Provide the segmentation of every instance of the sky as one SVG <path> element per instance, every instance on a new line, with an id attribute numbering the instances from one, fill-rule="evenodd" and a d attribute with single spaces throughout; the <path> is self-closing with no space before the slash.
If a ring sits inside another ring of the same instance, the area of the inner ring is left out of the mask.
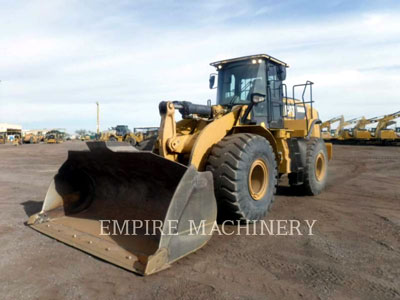
<path id="1" fill-rule="evenodd" d="M 343 114 L 346 119 L 363 116 L 373 117 L 400 111 L 400 1 L 343 1 L 339 0 L 321 1 L 290 0 L 286 1 L 241 1 L 235 0 L 199 1 L 151 0 L 111 1 L 50 0 L 14 1 L 0 0 L 0 122 L 21 124 L 23 129 L 64 128 L 71 133 L 78 129 L 96 130 L 96 101 L 100 102 L 100 123 L 101 131 L 121 123 L 130 127 L 159 126 L 158 102 L 168 100 L 184 100 L 206 105 L 208 98 L 215 104 L 215 90 L 208 89 L 208 77 L 216 70 L 208 63 L 222 59 L 261 53 L 267 53 L 289 64 L 286 83 L 288 87 L 309 80 L 313 81 L 314 104 L 323 120 Z"/>

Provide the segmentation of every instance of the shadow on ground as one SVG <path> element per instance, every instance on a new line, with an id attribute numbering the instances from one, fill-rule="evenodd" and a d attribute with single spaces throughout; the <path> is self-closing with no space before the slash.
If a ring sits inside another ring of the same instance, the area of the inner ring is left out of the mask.
<path id="1" fill-rule="evenodd" d="M 277 186 L 276 195 L 283 196 L 298 197 L 302 197 L 303 195 L 303 193 L 298 189 L 288 186 Z"/>
<path id="2" fill-rule="evenodd" d="M 20 204 L 23 205 L 24 210 L 27 216 L 29 217 L 32 215 L 41 211 L 43 203 L 43 201 L 37 201 L 29 200 Z"/>

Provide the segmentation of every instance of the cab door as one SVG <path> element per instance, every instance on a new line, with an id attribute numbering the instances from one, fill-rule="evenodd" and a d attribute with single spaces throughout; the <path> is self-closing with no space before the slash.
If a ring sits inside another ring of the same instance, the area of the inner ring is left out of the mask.
<path id="1" fill-rule="evenodd" d="M 268 113 L 268 122 L 270 128 L 284 128 L 283 119 L 283 95 L 282 80 L 280 80 L 278 75 L 279 67 L 275 64 L 271 62 L 268 62 L 267 75 L 268 80 L 267 81 L 267 91 Z"/>

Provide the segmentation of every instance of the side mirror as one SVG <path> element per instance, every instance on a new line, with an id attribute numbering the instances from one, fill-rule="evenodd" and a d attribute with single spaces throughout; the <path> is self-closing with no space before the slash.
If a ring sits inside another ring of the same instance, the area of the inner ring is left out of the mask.
<path id="1" fill-rule="evenodd" d="M 266 96 L 262 94 L 258 93 L 252 93 L 251 96 L 251 102 L 254 104 L 260 103 L 265 101 Z"/>
<path id="2" fill-rule="evenodd" d="M 215 88 L 214 87 L 215 82 L 216 74 L 210 74 L 209 83 L 209 88 L 211 89 Z"/>

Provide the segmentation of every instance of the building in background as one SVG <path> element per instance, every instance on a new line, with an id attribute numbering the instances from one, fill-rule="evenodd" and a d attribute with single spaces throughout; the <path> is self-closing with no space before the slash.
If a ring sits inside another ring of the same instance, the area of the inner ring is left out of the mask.
<path id="1" fill-rule="evenodd" d="M 22 127 L 21 125 L 6 123 L 0 123 L 0 135 L 3 135 L 7 138 L 5 139 L 9 141 L 21 140 L 22 134 Z"/>

